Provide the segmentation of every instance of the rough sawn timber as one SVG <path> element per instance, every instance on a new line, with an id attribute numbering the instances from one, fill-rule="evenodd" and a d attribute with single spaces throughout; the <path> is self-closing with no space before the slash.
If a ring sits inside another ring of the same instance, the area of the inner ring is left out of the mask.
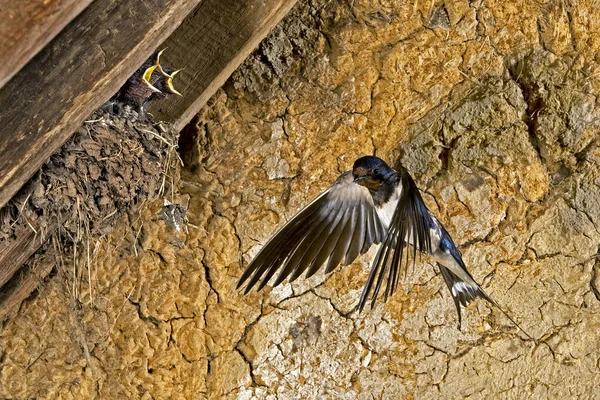
<path id="1" fill-rule="evenodd" d="M 73 19 L 93 1 L 91 0 L 48 0 L 44 1 L 32 0 L 0 0 L 0 8 L 3 14 L 2 22 L 0 26 L 0 89 L 14 75 Z"/>
<path id="2" fill-rule="evenodd" d="M 0 288 L 11 279 L 11 278 L 24 262 L 26 262 L 30 255 L 34 253 L 56 228 L 56 225 L 51 225 L 43 235 L 41 232 L 35 232 L 26 226 L 22 231 L 17 233 L 16 240 L 7 240 L 0 243 Z"/>
<path id="3" fill-rule="evenodd" d="M 1 288 L 0 295 L 0 323 L 12 312 L 15 312 L 22 301 L 29 297 L 33 291 L 37 289 L 38 287 L 55 266 L 55 262 L 48 260 L 43 260 L 45 261 L 36 266 L 22 268 L 19 272 L 21 275 L 15 285 L 8 285 Z"/>
<path id="4" fill-rule="evenodd" d="M 180 131 L 194 116 L 256 47 L 260 42 L 290 10 L 297 0 L 205 0 L 191 16 L 169 37 L 164 46 L 168 48 L 167 56 L 169 65 L 184 69 L 175 82 L 177 89 L 183 93 L 183 97 L 173 98 L 150 105 L 150 112 L 159 120 L 172 122 L 176 130 Z"/>

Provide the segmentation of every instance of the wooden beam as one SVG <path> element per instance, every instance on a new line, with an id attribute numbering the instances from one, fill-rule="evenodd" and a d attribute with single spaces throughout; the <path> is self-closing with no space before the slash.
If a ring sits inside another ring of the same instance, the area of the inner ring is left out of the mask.
<path id="1" fill-rule="evenodd" d="M 297 0 L 205 0 L 194 14 L 186 19 L 173 35 L 163 44 L 168 50 L 164 58 L 170 66 L 184 69 L 176 79 L 175 86 L 184 96 L 176 98 L 171 97 L 166 101 L 153 103 L 149 109 L 156 119 L 173 122 L 176 130 L 180 131 L 204 105 L 218 89 L 257 46 L 260 42 L 290 10 Z"/>
<path id="2" fill-rule="evenodd" d="M 25 227 L 21 230 L 16 232 L 15 238 L 10 238 L 0 242 L 0 288 L 13 277 L 15 273 L 44 242 L 52 234 L 58 225 L 50 225 L 42 237 L 38 229 L 37 233 L 28 227 Z"/>
<path id="3" fill-rule="evenodd" d="M 4 206 L 15 193 L 69 137 L 88 115 L 104 103 L 176 28 L 202 0 L 101 0 L 93 2 L 47 46 L 0 90 L 0 207 Z"/>
<path id="4" fill-rule="evenodd" d="M 48 0 L 44 1 L 34 0 L 0 0 L 0 9 L 3 15 L 0 27 L 0 89 L 12 77 L 74 18 L 93 1 L 91 0 Z"/>
<path id="5" fill-rule="evenodd" d="M 52 270 L 55 265 L 54 259 L 43 259 L 41 263 L 32 267 L 25 267 L 19 272 L 20 276 L 15 276 L 11 282 L 0 289 L 0 323 L 14 311 L 16 311 L 21 302 L 29 297 L 33 291 L 37 289 L 40 284 Z"/>

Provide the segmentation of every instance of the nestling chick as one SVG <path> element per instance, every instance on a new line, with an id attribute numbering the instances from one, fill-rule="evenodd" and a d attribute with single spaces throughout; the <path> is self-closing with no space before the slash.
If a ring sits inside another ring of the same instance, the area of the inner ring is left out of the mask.
<path id="1" fill-rule="evenodd" d="M 156 52 L 148 59 L 141 66 L 126 82 L 116 94 L 103 107 L 112 113 L 123 113 L 125 106 L 129 106 L 132 110 L 137 112 L 139 120 L 144 120 L 147 106 L 149 102 L 162 99 L 172 94 L 181 95 L 174 87 L 173 82 L 174 77 L 181 71 L 168 67 L 163 67 L 160 63 L 160 57 L 165 50 L 161 50 Z"/>

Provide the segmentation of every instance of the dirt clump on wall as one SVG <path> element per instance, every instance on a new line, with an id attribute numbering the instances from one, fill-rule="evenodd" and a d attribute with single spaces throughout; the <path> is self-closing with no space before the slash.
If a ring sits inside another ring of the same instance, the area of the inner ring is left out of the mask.
<path id="1" fill-rule="evenodd" d="M 2 328 L 0 346 L 0 398 L 230 398 L 235 399 L 360 398 L 496 398 L 592 397 L 598 389 L 600 302 L 597 256 L 600 239 L 600 166 L 598 94 L 600 90 L 600 11 L 595 3 L 474 1 L 306 1 L 301 1 L 239 69 L 182 134 L 180 145 L 185 167 L 179 189 L 171 200 L 187 212 L 188 223 L 168 223 L 161 200 L 145 207 L 139 235 L 124 235 L 128 224 L 117 224 L 107 245 L 94 260 L 94 305 L 72 303 L 61 279 L 51 279 Z M 322 275 L 243 296 L 235 287 L 243 268 L 276 229 L 364 154 L 373 154 L 406 167 L 416 180 L 430 209 L 447 226 L 474 277 L 538 342 L 529 341 L 501 313 L 479 300 L 463 312 L 463 330 L 457 330 L 455 307 L 435 265 L 424 257 L 390 300 L 360 314 L 355 310 L 373 252 L 329 276 Z"/>

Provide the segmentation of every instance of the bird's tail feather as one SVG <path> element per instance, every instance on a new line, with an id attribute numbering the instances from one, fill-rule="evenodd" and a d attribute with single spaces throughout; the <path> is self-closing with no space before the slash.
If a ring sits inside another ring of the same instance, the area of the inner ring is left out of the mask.
<path id="1" fill-rule="evenodd" d="M 458 329 L 461 330 L 461 305 L 466 306 L 478 297 L 482 298 L 497 308 L 519 329 L 530 339 L 535 341 L 511 316 L 476 283 L 474 287 L 472 283 L 466 282 L 444 266 L 438 263 L 441 273 L 450 291 L 456 307 L 458 315 Z"/>

